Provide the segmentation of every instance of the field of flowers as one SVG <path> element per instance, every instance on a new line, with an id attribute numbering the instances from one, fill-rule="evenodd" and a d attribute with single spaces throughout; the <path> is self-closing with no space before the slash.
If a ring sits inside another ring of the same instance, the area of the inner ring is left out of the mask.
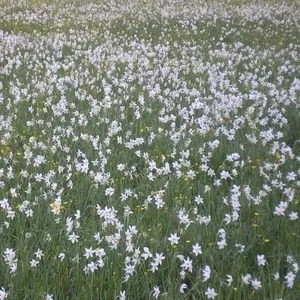
<path id="1" fill-rule="evenodd" d="M 251 1 L 151 0 L 95 1 L 0 0 L 0 299 L 92 300 L 203 299 L 226 300 L 300 300 L 300 7 L 293 1 Z"/>

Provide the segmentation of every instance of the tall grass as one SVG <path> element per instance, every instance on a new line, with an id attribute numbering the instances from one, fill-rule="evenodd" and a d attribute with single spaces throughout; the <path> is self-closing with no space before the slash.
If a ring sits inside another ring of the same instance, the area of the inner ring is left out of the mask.
<path id="1" fill-rule="evenodd" d="M 102 2 L 14 1 L 3 3 L 0 15 L 0 285 L 0 299 L 217 299 L 221 300 L 258 299 L 300 299 L 300 282 L 298 268 L 300 248 L 299 218 L 300 208 L 300 149 L 299 10 L 296 3 L 233 1 L 155 1 Z"/>

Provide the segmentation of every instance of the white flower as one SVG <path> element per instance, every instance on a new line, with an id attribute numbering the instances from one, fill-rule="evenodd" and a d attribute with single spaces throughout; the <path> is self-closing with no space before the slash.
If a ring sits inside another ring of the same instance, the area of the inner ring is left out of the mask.
<path id="1" fill-rule="evenodd" d="M 100 258 L 100 259 L 106 255 L 106 253 L 104 249 L 102 248 L 95 248 L 97 249 L 93 250 L 96 256 Z"/>
<path id="2" fill-rule="evenodd" d="M 7 248 L 6 249 L 4 252 L 4 256 L 3 254 L 4 260 L 8 263 L 10 263 L 14 261 L 16 255 L 13 249 Z"/>
<path id="3" fill-rule="evenodd" d="M 103 238 L 102 239 L 99 232 L 97 232 L 94 234 L 94 238 L 98 245 L 99 244 L 102 242 Z"/>
<path id="4" fill-rule="evenodd" d="M 286 202 L 281 201 L 279 205 L 275 207 L 275 209 L 274 214 L 280 216 L 284 216 L 285 214 L 285 210 L 287 209 L 288 205 L 288 203 Z"/>
<path id="5" fill-rule="evenodd" d="M 155 262 L 151 262 L 151 269 L 152 273 L 153 273 L 158 270 L 158 264 Z"/>
<path id="6" fill-rule="evenodd" d="M 159 253 L 156 253 L 156 257 L 154 259 L 156 264 L 161 265 L 163 261 L 165 258 L 163 255 L 163 253 L 157 254 Z"/>
<path id="7" fill-rule="evenodd" d="M 257 290 L 261 288 L 262 287 L 261 283 L 262 282 L 257 279 L 258 278 L 253 278 L 255 279 L 251 280 L 251 284 L 254 289 Z"/>
<path id="8" fill-rule="evenodd" d="M 35 254 L 36 258 L 40 260 L 42 257 L 43 256 L 45 255 L 43 254 L 42 250 L 38 249 L 34 254 Z"/>
<path id="9" fill-rule="evenodd" d="M 125 168 L 125 164 L 121 163 L 117 165 L 117 169 L 120 171 L 123 171 Z"/>
<path id="10" fill-rule="evenodd" d="M 251 281 L 251 275 L 249 274 L 244 275 L 246 276 L 242 275 L 242 279 L 243 283 L 249 285 Z"/>
<path id="11" fill-rule="evenodd" d="M 112 196 L 114 193 L 114 188 L 110 187 L 106 189 L 105 192 L 105 196 Z"/>
<path id="12" fill-rule="evenodd" d="M 223 249 L 226 248 L 224 247 L 228 245 L 227 244 L 226 239 L 221 239 L 221 240 L 217 242 L 218 247 L 219 249 Z"/>
<path id="13" fill-rule="evenodd" d="M 3 300 L 7 298 L 8 296 L 8 294 L 3 287 L 1 287 L 0 292 L 0 300 Z"/>
<path id="14" fill-rule="evenodd" d="M 297 175 L 295 172 L 289 172 L 287 176 L 286 177 L 288 181 L 294 181 L 296 179 Z"/>
<path id="15" fill-rule="evenodd" d="M 296 274 L 299 270 L 299 266 L 297 262 L 293 262 L 292 265 L 293 270 Z"/>
<path id="16" fill-rule="evenodd" d="M 78 241 L 79 236 L 77 235 L 73 232 L 73 233 L 68 236 L 68 240 L 70 240 L 74 245 L 75 242 L 79 242 Z"/>
<path id="17" fill-rule="evenodd" d="M 153 256 L 150 252 L 148 247 L 144 247 L 143 249 L 144 251 L 145 252 L 140 255 L 146 260 L 149 258 L 151 258 Z"/>
<path id="18" fill-rule="evenodd" d="M 58 259 L 59 258 L 61 262 L 63 261 L 65 257 L 65 253 L 61 253 L 58 255 Z"/>
<path id="19" fill-rule="evenodd" d="M 180 293 L 184 293 L 185 289 L 189 288 L 187 286 L 187 284 L 183 283 L 180 287 Z"/>
<path id="20" fill-rule="evenodd" d="M 280 277 L 278 272 L 274 273 L 273 276 L 275 281 L 279 280 Z"/>
<path id="21" fill-rule="evenodd" d="M 257 262 L 259 266 L 264 266 L 266 263 L 265 255 L 257 255 Z"/>
<path id="22" fill-rule="evenodd" d="M 192 245 L 193 250 L 192 251 L 195 256 L 199 256 L 197 255 L 202 254 L 202 250 L 200 245 L 197 243 L 194 245 Z"/>
<path id="23" fill-rule="evenodd" d="M 158 286 L 155 286 L 153 290 L 153 297 L 155 297 L 155 299 L 159 299 L 158 298 L 160 294 L 160 290 Z"/>
<path id="24" fill-rule="evenodd" d="M 289 215 L 289 219 L 292 221 L 294 221 L 298 219 L 299 217 L 297 212 L 291 212 Z"/>
<path id="25" fill-rule="evenodd" d="M 87 266 L 89 270 L 93 273 L 98 269 L 98 267 L 97 263 L 93 262 L 92 262 L 87 265 Z"/>
<path id="26" fill-rule="evenodd" d="M 126 300 L 126 291 L 120 291 L 120 293 L 118 297 L 116 297 L 120 299 L 118 300 Z"/>
<path id="27" fill-rule="evenodd" d="M 30 266 L 32 267 L 36 267 L 39 263 L 39 261 L 37 260 L 32 259 L 30 262 Z"/>
<path id="28" fill-rule="evenodd" d="M 92 249 L 92 247 L 88 248 L 85 248 L 85 252 L 83 256 L 87 257 L 85 258 L 87 259 L 91 257 L 93 257 L 93 256 L 95 252 L 96 251 Z"/>
<path id="29" fill-rule="evenodd" d="M 26 232 L 25 235 L 26 240 L 27 239 L 31 238 L 32 234 L 30 232 Z"/>
<path id="30" fill-rule="evenodd" d="M 231 275 L 227 275 L 226 274 L 227 278 L 226 280 L 228 284 L 227 285 L 227 286 L 231 286 L 231 285 L 233 281 L 233 277 Z"/>
<path id="31" fill-rule="evenodd" d="M 178 237 L 177 233 L 173 234 L 171 232 L 171 236 L 167 239 L 171 242 L 171 245 L 178 244 L 178 242 L 180 239 L 180 237 Z"/>
<path id="32" fill-rule="evenodd" d="M 207 299 L 216 299 L 214 298 L 218 295 L 217 294 L 214 289 L 215 288 L 212 288 L 208 287 L 206 292 L 205 293 L 206 297 L 207 295 Z"/>
<path id="33" fill-rule="evenodd" d="M 211 270 L 209 266 L 207 264 L 203 270 L 202 269 L 203 280 L 201 281 L 205 282 L 210 278 L 211 274 Z"/>
<path id="34" fill-rule="evenodd" d="M 244 251 L 245 247 L 245 245 L 240 244 L 236 244 L 234 245 L 238 248 L 238 252 L 241 253 Z"/>
<path id="35" fill-rule="evenodd" d="M 197 195 L 194 200 L 197 204 L 202 204 L 203 202 L 203 198 L 199 195 Z"/>
<path id="36" fill-rule="evenodd" d="M 182 269 L 191 273 L 193 268 L 192 262 L 193 264 L 193 262 L 188 256 L 187 259 L 183 259 L 181 266 L 181 268 L 184 268 Z"/>
<path id="37" fill-rule="evenodd" d="M 292 288 L 294 284 L 294 282 L 296 275 L 292 272 L 288 272 L 286 276 L 284 278 L 287 280 L 284 283 L 286 284 L 288 288 Z"/>

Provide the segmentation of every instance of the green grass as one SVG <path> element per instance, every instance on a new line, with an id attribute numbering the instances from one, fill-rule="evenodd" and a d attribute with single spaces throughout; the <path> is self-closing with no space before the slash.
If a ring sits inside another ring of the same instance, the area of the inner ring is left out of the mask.
<path id="1" fill-rule="evenodd" d="M 159 286 L 161 293 L 158 299 L 206 299 L 207 287 L 216 289 L 218 300 L 278 299 L 297 300 L 300 293 L 300 280 L 295 268 L 300 261 L 300 243 L 299 220 L 290 220 L 289 213 L 300 214 L 300 137 L 299 90 L 294 81 L 300 74 L 298 59 L 299 9 L 296 2 L 286 4 L 291 10 L 274 17 L 278 3 L 269 1 L 271 17 L 261 15 L 257 21 L 241 14 L 240 5 L 250 8 L 251 1 L 206 2 L 201 4 L 214 13 L 199 18 L 195 12 L 200 3 L 194 0 L 189 4 L 170 4 L 171 15 L 166 17 L 162 7 L 168 7 L 168 0 L 162 3 L 134 1 L 130 10 L 115 3 L 98 2 L 99 7 L 85 6 L 88 2 L 29 1 L 24 4 L 17 2 L 3 4 L 4 9 L 0 16 L 0 29 L 7 34 L 0 45 L 4 50 L 0 59 L 0 82 L 3 86 L 0 93 L 0 285 L 8 294 L 8 299 L 46 299 L 46 294 L 53 295 L 53 299 L 116 299 L 124 290 L 129 299 L 153 299 L 153 288 Z M 98 257 L 85 258 L 85 250 L 89 248 L 106 251 L 100 268 L 85 275 L 84 269 Z M 27 21 L 22 14 L 27 12 L 35 13 L 45 11 L 53 13 L 48 22 Z M 115 209 L 116 222 L 106 224 L 98 214 L 100 209 Z M 180 255 L 193 260 L 193 270 L 183 276 Z M 246 274 L 261 281 L 262 287 L 257 290 L 241 281 Z M 5 249 L 13 249 L 17 263 L 16 272 L 10 273 L 13 261 L 5 261 Z M 151 263 L 159 252 L 166 258 L 155 272 L 151 272 Z M 133 275 L 124 281 L 125 259 L 135 265 Z M 238 220 L 227 223 L 225 217 L 233 213 L 234 199 L 238 205 Z M 288 207 L 283 216 L 274 215 L 275 208 L 282 202 L 288 202 Z M 293 270 L 296 276 L 292 287 L 288 289 L 285 276 Z M 111 175 L 105 184 L 94 182 L 97 173 Z M 226 247 L 219 249 L 220 228 L 226 231 Z M 89 160 L 89 172 L 80 172 L 76 163 Z M 207 282 L 203 281 L 202 269 L 210 266 L 211 275 Z M 168 239 L 174 232 L 180 236 L 179 243 L 172 245 Z M 265 266 L 257 265 L 257 255 L 264 254 L 267 261 Z M 192 252 L 196 242 L 202 247 L 202 254 L 197 256 Z M 67 238 L 71 232 L 79 236 L 78 242 L 73 243 Z M 226 18 L 225 10 L 237 9 L 233 18 Z M 149 248 L 153 258 L 144 259 L 145 246 Z M 35 161 L 40 154 L 47 160 L 40 165 Z M 287 60 L 291 68 L 286 73 L 281 69 Z M 235 152 L 240 156 L 234 162 L 227 157 Z M 131 147 L 130 143 L 142 138 L 144 142 Z M 269 141 L 264 137 L 269 131 L 275 134 Z M 35 252 L 42 249 L 43 258 L 37 259 Z M 180 293 L 181 284 L 187 284 L 186 292 Z M 109 187 L 115 188 L 113 195 L 106 195 Z M 227 274 L 233 276 L 232 284 L 227 284 Z M 180 222 L 180 211 L 189 223 Z M 134 225 L 138 233 L 127 234 Z M 289 21 L 285 24 L 276 23 L 279 18 Z M 117 121 L 118 131 L 114 133 L 113 121 Z M 94 236 L 98 232 L 102 240 L 98 243 Z M 33 259 L 39 261 L 36 267 L 30 266 Z M 296 180 L 286 178 L 294 171 Z M 195 203 L 196 196 L 201 196 L 202 203 Z M 279 273 L 280 280 L 274 280 L 274 273 Z M 181 173 L 176 170 L 176 164 L 181 164 Z M 228 170 L 230 178 L 221 178 Z M 170 68 L 164 76 L 162 67 Z M 185 12 L 186 5 L 194 8 Z M 124 200 L 127 191 L 133 192 Z M 25 38 L 18 45 L 18 37 Z M 66 110 L 59 115 L 59 107 Z M 213 141 L 219 141 L 214 149 Z"/>

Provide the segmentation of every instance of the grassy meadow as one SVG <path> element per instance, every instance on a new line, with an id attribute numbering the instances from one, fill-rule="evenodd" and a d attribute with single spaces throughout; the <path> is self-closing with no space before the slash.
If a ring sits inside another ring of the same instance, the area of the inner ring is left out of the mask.
<path id="1" fill-rule="evenodd" d="M 0 300 L 87 300 L 146 300 L 150 299 L 173 300 L 300 300 L 300 8 L 296 1 L 276 1 L 126 0 L 92 1 L 0 0 Z"/>

